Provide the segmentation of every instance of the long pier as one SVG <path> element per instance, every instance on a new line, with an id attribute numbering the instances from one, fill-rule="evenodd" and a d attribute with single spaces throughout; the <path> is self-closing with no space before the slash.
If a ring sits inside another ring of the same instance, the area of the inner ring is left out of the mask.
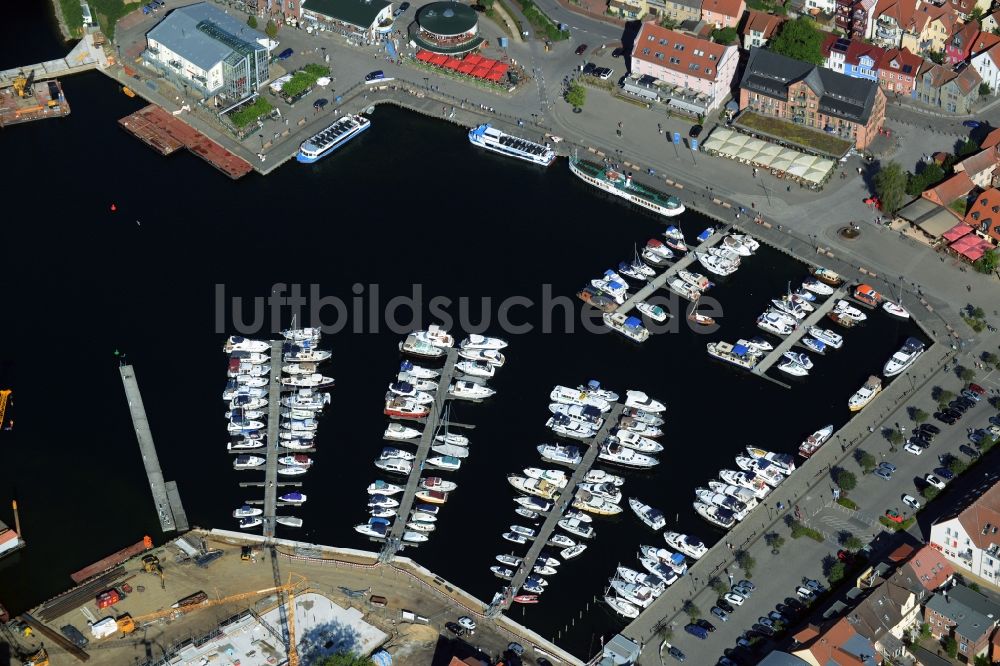
<path id="1" fill-rule="evenodd" d="M 753 368 L 753 374 L 772 380 L 788 388 L 788 385 L 766 376 L 765 374 L 781 356 L 806 335 L 809 327 L 817 324 L 826 314 L 832 310 L 836 301 L 844 297 L 846 290 L 842 287 L 834 291 L 823 303 L 816 304 L 814 311 L 807 316 L 789 336 L 785 337 L 772 351 Z"/>
<path id="2" fill-rule="evenodd" d="M 424 465 L 442 417 L 445 404 L 449 398 L 448 390 L 455 371 L 455 365 L 458 358 L 458 350 L 450 347 L 447 351 L 446 362 L 439 378 L 434 402 L 426 419 L 411 471 L 398 509 L 396 518 L 380 557 L 384 560 L 388 560 L 404 546 L 402 539 L 420 481 Z"/>
<path id="3" fill-rule="evenodd" d="M 171 482 L 173 492 L 168 494 L 167 485 L 164 481 L 134 370 L 131 365 L 123 364 L 119 367 L 133 423 L 160 523 L 162 532 L 172 531 L 177 529 L 186 530 L 188 526 L 186 515 L 181 504 L 175 483 Z"/>
<path id="4" fill-rule="evenodd" d="M 581 461 L 574 471 L 566 486 L 555 501 L 533 542 L 509 585 L 511 593 L 505 596 L 504 607 L 509 607 L 513 597 L 531 574 L 537 560 L 563 515 L 574 499 L 577 487 L 590 470 L 600 452 L 601 444 L 607 437 L 612 428 L 616 427 L 625 408 L 623 404 L 616 402 L 605 418 L 605 422 L 596 434 L 588 440 L 582 440 L 588 445 Z"/>
<path id="5" fill-rule="evenodd" d="M 661 288 L 670 288 L 666 285 L 678 272 L 685 269 L 696 261 L 696 251 L 704 251 L 716 245 L 729 231 L 731 225 L 724 225 L 695 248 L 689 248 L 688 252 L 677 260 L 662 273 L 656 277 L 616 308 L 615 312 L 625 314 L 629 312 L 635 307 L 636 303 L 644 301 Z"/>
<path id="6" fill-rule="evenodd" d="M 270 354 L 270 377 L 269 386 L 265 473 L 263 519 L 263 535 L 267 538 L 273 538 L 275 533 L 275 524 L 277 493 L 277 477 L 279 446 L 280 439 L 279 435 L 282 353 L 283 342 L 279 340 L 272 340 Z"/>
<path id="7" fill-rule="evenodd" d="M 93 34 L 88 32 L 64 58 L 9 69 L 0 72 L 0 86 L 10 86 L 17 77 L 32 75 L 35 82 L 91 70 L 107 65 L 107 59 L 100 47 L 95 46 Z"/>

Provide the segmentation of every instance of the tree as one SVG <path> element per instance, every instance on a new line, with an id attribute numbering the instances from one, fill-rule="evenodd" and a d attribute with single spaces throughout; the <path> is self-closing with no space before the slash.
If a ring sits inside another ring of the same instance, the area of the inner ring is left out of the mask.
<path id="1" fill-rule="evenodd" d="M 982 273 L 991 273 L 995 271 L 1000 263 L 996 250 L 991 250 L 984 253 L 979 259 L 974 262 L 973 266 L 976 271 Z"/>
<path id="2" fill-rule="evenodd" d="M 972 317 L 978 319 L 982 319 L 986 317 L 985 310 L 981 307 L 978 306 L 973 308 L 971 313 Z"/>
<path id="3" fill-rule="evenodd" d="M 827 577 L 831 585 L 835 585 L 844 578 L 846 571 L 846 567 L 844 563 L 840 561 L 833 563 L 830 567 Z"/>
<path id="4" fill-rule="evenodd" d="M 959 376 L 963 381 L 968 382 L 975 378 L 976 373 L 971 368 L 963 367 L 959 371 Z"/>
<path id="5" fill-rule="evenodd" d="M 940 491 L 939 489 L 933 486 L 929 485 L 922 489 L 921 493 L 924 498 L 929 501 L 934 499 L 938 495 Z"/>
<path id="6" fill-rule="evenodd" d="M 907 182 L 906 175 L 899 163 L 892 161 L 882 167 L 875 176 L 874 181 L 876 193 L 881 201 L 882 209 L 892 215 L 902 206 Z"/>
<path id="7" fill-rule="evenodd" d="M 955 395 L 952 391 L 946 389 L 942 389 L 938 391 L 937 398 L 940 403 L 947 403 L 954 399 Z"/>
<path id="8" fill-rule="evenodd" d="M 905 438 L 899 431 L 895 429 L 889 432 L 888 438 L 892 446 L 897 446 L 903 442 Z"/>
<path id="9" fill-rule="evenodd" d="M 969 589 L 975 592 L 979 592 L 980 588 L 979 584 L 975 582 L 972 582 L 968 584 Z"/>
<path id="10" fill-rule="evenodd" d="M 973 662 L 974 666 L 990 666 L 992 662 L 991 662 L 990 658 L 983 654 L 976 656 Z"/>
<path id="11" fill-rule="evenodd" d="M 692 620 L 697 619 L 701 616 L 701 612 L 697 605 L 690 600 L 686 600 L 683 606 L 683 610 Z"/>
<path id="12" fill-rule="evenodd" d="M 360 657 L 350 653 L 341 652 L 321 659 L 315 662 L 316 666 L 374 666 L 374 662 L 365 657 Z"/>
<path id="13" fill-rule="evenodd" d="M 714 42 L 725 45 L 733 44 L 737 41 L 738 33 L 736 29 L 732 27 L 725 28 L 712 30 L 711 37 Z"/>
<path id="14" fill-rule="evenodd" d="M 943 51 L 931 51 L 927 53 L 927 57 L 933 62 L 940 65 L 943 64 L 945 55 Z"/>
<path id="15" fill-rule="evenodd" d="M 664 28 L 672 30 L 677 27 L 677 22 L 673 19 L 669 17 L 663 17 L 660 21 L 660 26 Z"/>
<path id="16" fill-rule="evenodd" d="M 575 109 L 583 107 L 586 101 L 586 90 L 578 83 L 574 82 L 569 87 L 565 95 L 566 101 Z"/>
<path id="17" fill-rule="evenodd" d="M 988 83 L 984 82 L 980 84 L 978 92 L 981 97 L 989 96 L 991 93 L 991 89 Z"/>
<path id="18" fill-rule="evenodd" d="M 765 535 L 765 542 L 772 548 L 772 552 L 778 552 L 785 542 L 785 538 L 776 533 L 772 532 Z"/>
<path id="19" fill-rule="evenodd" d="M 924 411 L 918 408 L 913 411 L 912 415 L 912 419 L 915 423 L 919 424 L 925 422 L 928 418 L 929 415 Z"/>
<path id="20" fill-rule="evenodd" d="M 955 458 L 950 461 L 948 468 L 951 472 L 957 476 L 961 474 L 967 470 L 968 464 L 963 461 L 959 459 Z"/>
<path id="21" fill-rule="evenodd" d="M 837 470 L 836 482 L 840 489 L 846 493 L 848 493 L 856 487 L 857 483 L 856 475 L 844 469 Z"/>
<path id="22" fill-rule="evenodd" d="M 861 549 L 864 545 L 860 538 L 854 535 L 851 535 L 843 540 L 843 546 L 847 549 L 851 551 L 857 551 Z"/>
<path id="23" fill-rule="evenodd" d="M 247 25 L 252 29 L 257 29 L 258 23 L 256 16 L 252 14 L 248 15 Z"/>
<path id="24" fill-rule="evenodd" d="M 805 16 L 783 23 L 777 36 L 769 41 L 767 48 L 773 52 L 781 54 L 788 57 L 818 65 L 824 63 L 824 57 L 822 53 L 822 46 L 824 34 L 817 29 L 814 22 Z"/>
<path id="25" fill-rule="evenodd" d="M 958 645 L 956 639 L 952 636 L 947 636 L 944 640 L 944 648 L 947 654 L 952 658 L 956 658 L 958 650 Z"/>
<path id="26" fill-rule="evenodd" d="M 933 161 L 931 164 L 925 164 L 921 171 L 916 174 L 908 174 L 906 189 L 906 193 L 912 196 L 918 196 L 927 189 L 943 180 L 946 174 L 942 167 Z"/>
<path id="27" fill-rule="evenodd" d="M 753 570 L 756 565 L 755 559 L 745 550 L 740 550 L 735 553 L 735 559 L 737 564 L 744 572 L 748 578 L 752 577 Z"/>
<path id="28" fill-rule="evenodd" d="M 929 623 L 921 623 L 919 631 L 919 636 L 921 640 L 925 640 L 931 637 L 931 629 Z"/>
<path id="29" fill-rule="evenodd" d="M 877 463 L 873 455 L 867 452 L 861 451 L 857 461 L 866 475 L 875 469 Z"/>
<path id="30" fill-rule="evenodd" d="M 712 577 L 709 582 L 709 585 L 713 591 L 720 596 L 724 596 L 729 590 L 728 586 L 721 579 L 717 577 Z"/>
<path id="31" fill-rule="evenodd" d="M 970 138 L 968 138 L 960 145 L 957 151 L 957 156 L 962 157 L 977 152 L 979 149 L 979 144 Z"/>
<path id="32" fill-rule="evenodd" d="M 278 27 L 276 23 L 272 20 L 268 20 L 265 29 L 265 33 L 269 38 L 274 39 L 278 32 Z"/>

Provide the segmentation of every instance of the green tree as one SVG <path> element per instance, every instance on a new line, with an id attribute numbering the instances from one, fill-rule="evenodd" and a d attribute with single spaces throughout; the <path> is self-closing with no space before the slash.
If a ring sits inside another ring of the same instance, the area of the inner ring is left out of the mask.
<path id="1" fill-rule="evenodd" d="M 905 438 L 899 431 L 895 429 L 889 432 L 888 438 L 892 446 L 897 446 L 903 442 Z"/>
<path id="2" fill-rule="evenodd" d="M 981 307 L 978 306 L 973 308 L 971 313 L 973 318 L 980 319 L 985 318 L 985 310 Z"/>
<path id="3" fill-rule="evenodd" d="M 975 592 L 979 592 L 980 588 L 979 584 L 975 582 L 972 582 L 968 584 L 969 589 Z"/>
<path id="4" fill-rule="evenodd" d="M 928 419 L 929 415 L 924 411 L 918 408 L 913 411 L 912 415 L 912 419 L 915 423 L 919 424 L 924 422 Z"/>
<path id="5" fill-rule="evenodd" d="M 663 17 L 660 21 L 659 25 L 664 28 L 672 30 L 677 27 L 677 22 L 673 19 L 669 17 Z"/>
<path id="6" fill-rule="evenodd" d="M 247 25 L 252 29 L 257 29 L 258 23 L 256 16 L 252 14 L 248 15 Z"/>
<path id="7" fill-rule="evenodd" d="M 931 51 L 927 53 L 927 57 L 933 62 L 940 65 L 943 64 L 945 55 L 943 51 Z"/>
<path id="8" fill-rule="evenodd" d="M 697 619 L 701 616 L 701 612 L 698 606 L 690 600 L 686 600 L 683 606 L 683 610 L 692 620 Z"/>
<path id="9" fill-rule="evenodd" d="M 720 596 L 724 596 L 729 590 L 729 587 L 720 578 L 716 577 L 712 577 L 709 582 L 709 585 L 714 592 Z"/>
<path id="10" fill-rule="evenodd" d="M 921 493 L 924 498 L 929 501 L 934 499 L 940 493 L 939 489 L 933 486 L 928 485 L 922 489 Z"/>
<path id="11" fill-rule="evenodd" d="M 874 179 L 875 189 L 885 211 L 890 214 L 894 214 L 903 204 L 907 181 L 906 175 L 899 163 L 892 161 L 886 164 L 879 170 Z"/>
<path id="12" fill-rule="evenodd" d="M 962 367 L 959 372 L 959 376 L 963 381 L 968 382 L 975 378 L 976 374 L 975 371 L 970 368 L 966 367 Z"/>
<path id="13" fill-rule="evenodd" d="M 735 555 L 735 559 L 737 564 L 744 572 L 748 578 L 752 577 L 753 571 L 756 565 L 755 559 L 745 550 L 738 550 Z"/>
<path id="14" fill-rule="evenodd" d="M 979 149 L 979 144 L 970 138 L 968 138 L 962 143 L 957 152 L 957 156 L 962 157 L 977 152 Z"/>
<path id="15" fill-rule="evenodd" d="M 946 174 L 942 167 L 933 161 L 932 163 L 924 165 L 923 169 L 918 174 L 908 174 L 906 189 L 906 193 L 912 196 L 918 196 L 927 189 L 943 180 Z"/>
<path id="16" fill-rule="evenodd" d="M 778 551 L 785 543 L 785 538 L 773 532 L 765 534 L 765 541 L 772 549 L 772 551 Z"/>
<path id="17" fill-rule="evenodd" d="M 788 57 L 818 65 L 823 63 L 822 45 L 825 34 L 818 30 L 815 24 L 810 18 L 800 17 L 793 20 L 785 22 L 781 27 L 777 36 L 769 41 L 767 48 L 773 52 L 781 54 Z"/>
<path id="18" fill-rule="evenodd" d="M 586 90 L 578 83 L 573 82 L 569 87 L 565 95 L 566 101 L 574 108 L 582 108 L 586 101 Z"/>
<path id="19" fill-rule="evenodd" d="M 975 7 L 970 11 L 968 21 L 981 21 L 983 15 L 983 11 L 980 7 Z"/>
<path id="20" fill-rule="evenodd" d="M 278 27 L 276 23 L 272 20 L 268 20 L 268 21 L 265 27 L 265 33 L 269 38 L 274 39 L 278 32 Z"/>
<path id="21" fill-rule="evenodd" d="M 863 473 L 867 474 L 874 470 L 877 464 L 873 455 L 867 452 L 862 451 L 858 458 L 858 462 L 862 469 Z"/>
<path id="22" fill-rule="evenodd" d="M 951 472 L 957 476 L 965 472 L 968 467 L 968 464 L 961 460 L 956 458 L 951 460 L 948 466 L 948 468 Z"/>
<path id="23" fill-rule="evenodd" d="M 711 36 L 712 40 L 717 43 L 727 45 L 735 43 L 738 37 L 738 33 L 736 29 L 732 27 L 725 28 L 712 30 Z"/>
<path id="24" fill-rule="evenodd" d="M 844 563 L 840 561 L 838 561 L 831 565 L 828 573 L 827 578 L 831 585 L 835 585 L 843 579 L 846 573 L 846 567 Z"/>
<path id="25" fill-rule="evenodd" d="M 375 666 L 373 661 L 365 657 L 360 657 L 350 653 L 341 652 L 321 659 L 313 663 L 317 666 Z"/>
<path id="26" fill-rule="evenodd" d="M 836 482 L 840 489 L 846 493 L 847 493 L 854 489 L 858 483 L 855 475 L 849 471 L 842 469 L 837 471 Z"/>
<path id="27" fill-rule="evenodd" d="M 919 631 L 919 636 L 921 640 L 925 640 L 931 637 L 931 629 L 929 623 L 921 623 Z"/>
<path id="28" fill-rule="evenodd" d="M 958 645 L 956 639 L 952 636 L 947 636 L 944 640 L 944 648 L 949 657 L 956 658 L 958 650 Z"/>
<path id="29" fill-rule="evenodd" d="M 991 95 L 991 89 L 988 83 L 983 82 L 980 85 L 978 90 L 979 96 L 983 97 Z"/>
<path id="30" fill-rule="evenodd" d="M 857 551 L 861 549 L 864 544 L 859 537 L 851 535 L 843 540 L 843 546 L 847 549 L 851 551 Z"/>
<path id="31" fill-rule="evenodd" d="M 983 654 L 976 656 L 973 662 L 974 666 L 990 666 L 992 662 L 991 662 L 990 658 Z"/>
<path id="32" fill-rule="evenodd" d="M 955 395 L 952 391 L 945 389 L 941 389 L 937 395 L 937 400 L 941 403 L 947 403 L 954 399 Z"/>
<path id="33" fill-rule="evenodd" d="M 996 250 L 991 250 L 984 253 L 979 259 L 974 262 L 973 266 L 976 271 L 982 273 L 992 273 L 997 270 L 998 264 L 1000 264 L 1000 260 Z"/>

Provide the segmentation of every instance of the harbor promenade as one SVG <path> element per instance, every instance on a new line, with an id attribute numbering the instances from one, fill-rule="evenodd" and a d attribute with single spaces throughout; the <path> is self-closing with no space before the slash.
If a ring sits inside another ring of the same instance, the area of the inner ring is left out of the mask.
<path id="1" fill-rule="evenodd" d="M 0 71 L 0 87 L 10 86 L 18 76 L 31 77 L 36 81 L 60 77 L 108 66 L 108 60 L 102 48 L 94 44 L 94 33 L 89 33 L 76 44 L 66 57 L 49 61 L 31 64 Z"/>
<path id="2" fill-rule="evenodd" d="M 753 374 L 767 378 L 765 374 L 782 356 L 785 352 L 789 350 L 807 334 L 809 327 L 816 325 L 827 313 L 831 311 L 838 300 L 844 298 L 847 292 L 846 288 L 840 287 L 824 301 L 816 306 L 814 311 L 807 316 L 791 334 L 787 336 L 752 369 Z"/>
<path id="3" fill-rule="evenodd" d="M 443 415 L 446 402 L 450 399 L 448 390 L 455 372 L 455 365 L 458 358 L 458 349 L 447 348 L 446 362 L 441 372 L 431 409 L 424 422 L 424 427 L 407 482 L 397 512 L 397 518 L 393 524 L 380 557 L 385 561 L 390 560 L 405 545 L 402 539 L 414 500 L 418 490 L 424 465 Z"/>
<path id="4" fill-rule="evenodd" d="M 576 495 L 577 487 L 592 467 L 600 451 L 601 444 L 608 436 L 612 428 L 616 427 L 625 408 L 623 404 L 616 403 L 606 416 L 604 424 L 592 438 L 582 441 L 587 445 L 581 462 L 575 469 L 566 486 L 557 499 L 553 501 L 553 506 L 539 530 L 537 535 L 508 586 L 509 593 L 504 597 L 503 608 L 509 608 L 514 596 L 532 573 L 536 561 L 566 510 L 571 504 Z"/>
<path id="5" fill-rule="evenodd" d="M 131 365 L 121 364 L 119 368 L 133 423 L 162 531 L 186 530 L 188 526 L 187 519 L 176 488 L 176 484 L 171 482 L 173 491 L 169 493 L 161 470 L 134 369 Z"/>
<path id="6" fill-rule="evenodd" d="M 279 438 L 281 383 L 282 349 L 283 341 L 272 339 L 270 353 L 270 374 L 268 402 L 268 413 L 263 514 L 263 535 L 268 538 L 274 538 L 276 523 L 275 521 L 278 483 L 277 476 L 280 436 Z"/>

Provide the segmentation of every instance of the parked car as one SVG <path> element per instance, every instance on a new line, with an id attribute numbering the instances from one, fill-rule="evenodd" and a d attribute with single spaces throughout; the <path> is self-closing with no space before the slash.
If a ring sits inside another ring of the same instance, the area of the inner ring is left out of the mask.
<path id="1" fill-rule="evenodd" d="M 918 511 L 921 507 L 921 504 L 919 500 L 913 496 L 908 494 L 905 494 L 901 497 L 901 501 L 905 504 Z"/>
<path id="2" fill-rule="evenodd" d="M 758 623 L 753 625 L 752 628 L 753 630 L 765 635 L 769 637 L 774 636 L 775 632 L 773 628 Z"/>
<path id="3" fill-rule="evenodd" d="M 724 599 L 720 597 L 717 601 L 715 605 L 723 610 L 728 613 L 733 613 L 735 608 Z"/>
<path id="4" fill-rule="evenodd" d="M 986 394 L 986 390 L 978 384 L 970 383 L 968 389 L 982 396 Z"/>
<path id="5" fill-rule="evenodd" d="M 734 606 L 740 606 L 746 601 L 746 597 L 742 595 L 735 592 L 727 593 L 723 599 Z"/>
<path id="6" fill-rule="evenodd" d="M 956 422 L 956 418 L 944 412 L 935 412 L 933 416 L 939 421 L 948 425 L 952 425 Z"/>
<path id="7" fill-rule="evenodd" d="M 384 72 L 382 70 L 378 70 L 370 73 L 366 75 L 364 79 L 366 83 L 370 83 L 382 80 L 385 78 Z"/>
<path id="8" fill-rule="evenodd" d="M 818 581 L 813 579 L 805 578 L 803 581 L 803 585 L 807 588 L 817 593 L 824 591 L 824 586 Z"/>
<path id="9" fill-rule="evenodd" d="M 980 454 L 977 450 L 970 446 L 965 444 L 964 444 L 959 447 L 959 451 L 973 459 L 979 458 Z"/>
<path id="10" fill-rule="evenodd" d="M 686 659 L 686 655 L 678 648 L 674 646 L 670 645 L 667 650 L 668 654 L 675 659 L 680 662 L 684 662 Z"/>
<path id="11" fill-rule="evenodd" d="M 593 63 L 589 62 L 585 63 L 582 69 L 582 74 L 587 75 L 592 75 L 597 68 L 597 66 Z"/>
<path id="12" fill-rule="evenodd" d="M 879 462 L 879 466 L 887 469 L 891 472 L 897 471 L 897 467 L 890 462 L 886 461 Z"/>
<path id="13" fill-rule="evenodd" d="M 774 629 L 774 621 L 768 617 L 762 616 L 758 618 L 758 623 L 769 628 Z"/>
<path id="14" fill-rule="evenodd" d="M 582 44 L 576 48 L 575 53 L 577 55 L 581 55 L 585 54 L 588 48 L 588 44 Z"/>
<path id="15" fill-rule="evenodd" d="M 853 562 L 855 558 L 855 554 L 850 551 L 845 549 L 842 549 L 837 552 L 837 558 L 842 561 L 849 565 Z"/>
<path id="16" fill-rule="evenodd" d="M 892 476 L 892 471 L 887 468 L 883 467 L 879 467 L 874 470 L 874 475 L 887 480 L 891 480 Z"/>
<path id="17" fill-rule="evenodd" d="M 465 633 L 465 630 L 456 623 L 454 622 L 447 622 L 445 626 L 448 631 L 456 635 L 461 635 Z"/>
<path id="18" fill-rule="evenodd" d="M 790 624 L 790 620 L 783 614 L 776 610 L 769 612 L 768 616 L 772 621 L 787 625 Z"/>
<path id="19" fill-rule="evenodd" d="M 697 125 L 692 126 L 689 132 L 689 138 L 698 138 L 703 130 L 703 126 L 699 124 L 695 124 Z"/>
<path id="20" fill-rule="evenodd" d="M 594 70 L 594 76 L 603 80 L 607 80 L 610 79 L 613 73 L 613 69 L 604 67 L 599 67 Z"/>
<path id="21" fill-rule="evenodd" d="M 717 663 L 717 666 L 738 666 L 737 662 L 728 657 L 724 656 L 720 657 Z"/>
<path id="22" fill-rule="evenodd" d="M 709 632 L 713 632 L 717 629 L 712 623 L 705 619 L 698 619 L 693 622 Z"/>
<path id="23" fill-rule="evenodd" d="M 796 589 L 796 593 L 799 598 L 806 601 L 812 601 L 815 597 L 814 592 L 806 587 L 800 586 Z"/>
<path id="24" fill-rule="evenodd" d="M 696 624 L 690 623 L 692 624 L 685 625 L 684 630 L 688 633 L 702 640 L 706 640 L 708 637 L 708 631 L 702 627 Z"/>
<path id="25" fill-rule="evenodd" d="M 896 511 L 892 509 L 885 510 L 885 517 L 892 522 L 897 524 L 901 524 L 904 520 L 903 516 Z"/>
<path id="26" fill-rule="evenodd" d="M 982 399 L 979 394 L 969 389 L 965 389 L 961 392 L 961 396 L 970 400 L 977 403 Z"/>
<path id="27" fill-rule="evenodd" d="M 928 423 L 922 423 L 918 428 L 918 430 L 926 431 L 931 433 L 934 435 L 940 434 L 941 430 L 936 426 L 932 424 Z"/>
<path id="28" fill-rule="evenodd" d="M 776 606 L 777 611 L 787 618 L 794 618 L 798 613 L 798 609 L 795 608 L 785 603 L 777 603 Z"/>
<path id="29" fill-rule="evenodd" d="M 286 48 L 278 54 L 275 58 L 275 60 L 281 61 L 289 59 L 294 53 L 294 50 L 290 48 Z"/>
<path id="30" fill-rule="evenodd" d="M 750 581 L 746 579 L 741 579 L 735 586 L 745 588 L 751 592 L 756 590 L 755 584 Z"/>
<path id="31" fill-rule="evenodd" d="M 946 482 L 952 480 L 955 476 L 953 472 L 949 469 L 945 467 L 938 467 L 933 470 L 934 475 L 935 475 L 942 479 Z"/>
<path id="32" fill-rule="evenodd" d="M 623 56 L 625 52 L 624 48 L 620 47 L 614 48 L 611 54 L 613 58 L 617 58 Z"/>
<path id="33" fill-rule="evenodd" d="M 739 583 L 733 586 L 732 591 L 736 592 L 746 598 L 750 597 L 754 590 Z"/>
<path id="34" fill-rule="evenodd" d="M 937 477 L 932 474 L 925 474 L 924 480 L 927 484 L 936 488 L 940 490 L 945 488 L 945 483 Z"/>
<path id="35" fill-rule="evenodd" d="M 904 450 L 911 453 L 915 455 L 921 455 L 924 449 L 920 446 L 912 442 L 908 442 L 904 447 Z"/>
<path id="36" fill-rule="evenodd" d="M 724 622 L 728 621 L 728 614 L 724 610 L 717 606 L 713 606 L 710 610 L 710 614 L 716 617 L 720 620 Z"/>
<path id="37" fill-rule="evenodd" d="M 964 126 L 972 129 L 976 129 L 980 127 L 981 123 L 977 121 L 973 120 L 966 120 L 961 124 Z"/>
<path id="38" fill-rule="evenodd" d="M 315 109 L 322 109 L 328 104 L 328 100 L 324 98 L 320 98 L 314 101 L 313 105 Z"/>

